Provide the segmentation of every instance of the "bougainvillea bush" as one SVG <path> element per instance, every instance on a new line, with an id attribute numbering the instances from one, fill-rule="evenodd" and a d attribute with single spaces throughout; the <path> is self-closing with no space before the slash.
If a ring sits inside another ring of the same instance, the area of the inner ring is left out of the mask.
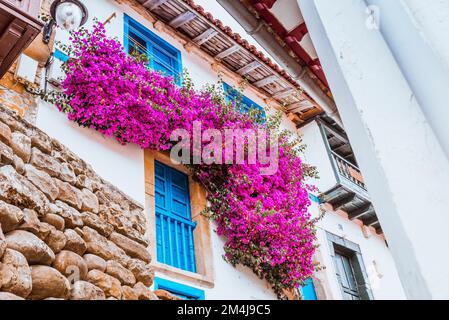
<path id="1" fill-rule="evenodd" d="M 237 102 L 228 102 L 223 97 L 222 89 L 212 85 L 197 91 L 188 79 L 181 88 L 174 84 L 172 79 L 148 69 L 144 60 L 128 55 L 118 41 L 107 37 L 103 25 L 98 22 L 90 32 L 84 29 L 72 34 L 72 45 L 65 48 L 72 57 L 65 67 L 67 76 L 62 83 L 63 92 L 55 92 L 45 97 L 81 126 L 91 128 L 124 144 L 133 143 L 143 148 L 158 151 L 169 151 L 175 143 L 169 139 L 174 129 L 184 129 L 192 133 L 193 121 L 200 121 L 203 129 L 249 129 L 268 128 L 279 124 L 279 116 L 260 124 L 252 114 L 242 114 Z M 271 175 L 260 175 L 260 163 L 193 165 L 188 166 L 194 178 L 198 180 L 208 192 L 209 208 L 204 212 L 217 222 L 217 233 L 226 238 L 224 258 L 234 265 L 241 264 L 251 268 L 257 275 L 269 281 L 277 292 L 296 287 L 310 277 L 314 270 L 312 259 L 315 249 L 315 222 L 308 213 L 310 202 L 308 196 L 309 186 L 303 181 L 310 172 L 300 159 L 296 144 L 283 132 L 278 130 L 279 148 L 278 171 Z"/>

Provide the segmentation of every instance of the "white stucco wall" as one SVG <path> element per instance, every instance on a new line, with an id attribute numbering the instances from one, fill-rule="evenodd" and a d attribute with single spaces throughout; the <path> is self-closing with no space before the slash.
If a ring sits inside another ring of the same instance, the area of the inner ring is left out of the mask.
<path id="1" fill-rule="evenodd" d="M 444 35 L 444 25 L 448 20 L 436 18 L 442 14 L 447 14 L 447 1 L 419 1 L 421 8 L 415 7 L 418 1 L 376 1 L 346 0 L 335 1 L 317 0 L 298 0 L 299 4 L 328 79 L 350 140 L 387 239 L 408 298 L 415 299 L 447 299 L 449 295 L 449 272 L 446 266 L 449 259 L 445 245 L 449 240 L 446 228 L 449 222 L 447 188 L 449 177 L 449 164 L 444 146 L 448 136 L 440 133 L 447 130 L 447 104 L 443 93 L 436 104 L 429 103 L 443 92 L 439 89 L 441 70 L 433 75 L 432 69 L 422 70 L 423 64 L 435 65 L 435 57 L 427 54 L 425 47 Z M 426 16 L 425 11 L 430 10 L 435 14 L 429 16 L 425 26 L 408 28 L 411 17 L 400 13 L 397 4 L 409 5 L 415 8 L 416 23 Z M 367 4 L 380 4 L 380 30 L 368 26 Z M 435 87 L 440 92 L 429 100 L 429 95 Z M 416 46 L 418 36 L 423 36 L 422 46 Z M 438 37 L 428 36 L 429 30 L 438 33 Z M 442 52 L 445 46 L 441 44 L 436 52 Z M 438 3 L 446 7 L 439 10 Z"/>
<path id="2" fill-rule="evenodd" d="M 82 128 L 71 122 L 53 106 L 41 102 L 38 114 L 37 126 L 60 141 L 88 162 L 104 178 L 114 184 L 139 202 L 144 203 L 145 194 L 143 152 L 135 146 L 121 146 L 112 139 L 104 137 L 93 130 Z M 323 260 L 326 267 L 326 276 L 329 280 L 329 298 L 341 298 L 330 258 L 325 249 L 327 242 L 324 236 L 324 229 L 341 236 L 340 224 L 348 239 L 360 245 L 366 263 L 376 261 L 385 274 L 378 289 L 373 288 L 375 298 L 402 298 L 402 289 L 398 283 L 396 271 L 388 249 L 379 237 L 364 238 L 359 226 L 336 215 L 330 215 L 320 222 L 318 237 L 323 249 Z M 207 299 L 275 299 L 276 297 L 266 282 L 257 278 L 249 269 L 242 267 L 234 268 L 222 259 L 224 240 L 219 238 L 212 228 L 211 232 L 215 281 L 213 290 L 157 273 L 157 276 L 180 283 L 203 289 Z M 193 50 L 189 54 L 178 39 L 168 34 L 155 30 L 150 22 L 133 10 L 112 0 L 97 0 L 95 1 L 84 1 L 92 16 L 96 16 L 100 21 L 104 21 L 114 13 L 118 15 L 106 25 L 107 34 L 123 41 L 124 19 L 124 12 L 139 22 L 181 51 L 183 67 L 187 68 L 194 83 L 199 87 L 209 83 L 215 83 L 218 79 L 217 73 L 213 70 L 209 62 Z M 315 123 L 311 123 L 300 130 L 305 143 L 309 146 L 304 156 L 306 161 L 318 167 L 321 179 L 316 182 L 321 191 L 335 184 L 335 177 L 320 133 Z M 262 106 L 266 106 L 263 96 L 249 88 L 244 92 L 249 98 Z M 240 30 L 240 26 L 230 17 L 219 16 L 236 30 Z M 239 79 L 228 74 L 224 74 L 224 80 L 231 85 L 236 85 Z M 292 131 L 296 130 L 294 124 L 284 117 L 282 127 Z M 68 34 L 60 29 L 57 34 L 57 39 L 64 42 L 68 40 Z M 315 206 L 312 210 L 315 216 L 319 213 Z"/>
<path id="3" fill-rule="evenodd" d="M 304 161 L 318 168 L 319 174 L 319 179 L 315 179 L 310 182 L 318 188 L 321 193 L 329 190 L 337 184 L 336 177 L 328 153 L 323 136 L 316 121 L 313 121 L 300 128 L 299 132 L 302 138 L 307 147 L 304 153 Z"/>
<path id="4" fill-rule="evenodd" d="M 413 91 L 420 106 L 445 152 L 449 159 L 449 127 L 447 123 L 449 112 L 447 105 L 446 89 L 449 84 L 449 44 L 447 40 L 447 36 L 449 29 L 449 2 L 436 0 L 431 1 L 409 0 L 395 1 L 370 0 L 366 2 L 378 10 L 380 30 L 405 78 Z"/>
<path id="5" fill-rule="evenodd" d="M 394 299 L 405 299 L 405 294 L 389 249 L 383 237 L 371 234 L 367 239 L 359 225 L 343 217 L 332 211 L 327 211 L 323 219 L 318 222 L 317 242 L 320 245 L 318 259 L 325 269 L 319 272 L 317 276 L 324 281 L 324 287 L 326 298 L 336 300 L 342 299 L 341 289 L 336 276 L 336 272 L 333 259 L 330 253 L 326 231 L 359 245 L 373 294 L 375 300 Z M 319 174 L 319 179 L 315 179 L 308 182 L 318 187 L 321 192 L 327 191 L 336 185 L 337 181 L 319 126 L 315 120 L 305 125 L 299 131 L 307 147 L 304 153 L 304 161 L 317 167 Z M 318 217 L 321 213 L 318 205 L 313 201 L 310 211 L 313 217 Z M 375 264 L 382 275 L 377 274 Z"/>
<path id="6" fill-rule="evenodd" d="M 124 192 L 142 205 L 145 203 L 144 169 L 143 156 L 143 151 L 136 146 L 131 145 L 123 146 L 113 140 L 102 135 L 93 130 L 79 127 L 77 124 L 67 119 L 66 115 L 58 111 L 56 107 L 45 102 L 40 102 L 36 126 L 48 134 L 62 143 L 93 167 L 94 170 L 103 178 L 119 188 Z"/>
<path id="7" fill-rule="evenodd" d="M 339 300 L 342 299 L 341 289 L 336 277 L 336 269 L 331 255 L 326 231 L 340 237 L 359 245 L 365 267 L 369 280 L 372 292 L 375 300 L 401 300 L 406 298 L 405 294 L 396 269 L 393 259 L 385 241 L 382 237 L 371 234 L 368 238 L 364 235 L 360 226 L 349 220 L 342 217 L 334 212 L 328 211 L 323 218 L 318 224 L 317 238 L 320 245 L 320 263 L 326 268 L 318 273 L 318 277 L 326 279 L 325 287 L 327 299 Z M 314 213 L 318 212 L 318 208 L 316 204 L 311 207 Z"/>

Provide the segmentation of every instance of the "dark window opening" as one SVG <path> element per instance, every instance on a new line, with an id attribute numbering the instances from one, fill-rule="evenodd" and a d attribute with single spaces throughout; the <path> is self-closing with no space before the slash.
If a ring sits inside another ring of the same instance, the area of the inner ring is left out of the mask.
<path id="1" fill-rule="evenodd" d="M 334 264 L 336 275 L 342 291 L 343 299 L 346 300 L 373 300 L 373 297 L 360 249 L 359 245 L 330 233 L 327 233 L 331 254 L 334 260 Z"/>

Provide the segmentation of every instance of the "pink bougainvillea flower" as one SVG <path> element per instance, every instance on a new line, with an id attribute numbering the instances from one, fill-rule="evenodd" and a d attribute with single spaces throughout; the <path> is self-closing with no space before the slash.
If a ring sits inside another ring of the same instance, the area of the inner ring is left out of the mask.
<path id="1" fill-rule="evenodd" d="M 191 133 L 194 121 L 201 121 L 203 130 L 212 128 L 222 131 L 227 128 L 254 129 L 267 125 L 255 122 L 252 117 L 242 114 L 237 106 L 232 106 L 215 97 L 209 90 L 197 91 L 189 87 L 177 87 L 170 78 L 149 70 L 144 63 L 126 54 L 120 43 L 116 40 L 106 37 L 103 25 L 98 22 L 91 32 L 84 30 L 74 33 L 72 38 L 73 46 L 72 58 L 66 66 L 67 76 L 62 84 L 63 92 L 56 100 L 57 107 L 68 114 L 69 119 L 76 121 L 79 125 L 94 129 L 107 136 L 113 137 L 122 144 L 133 143 L 145 149 L 160 151 L 170 150 L 173 146 L 170 136 L 174 129 L 184 129 Z M 276 291 L 297 286 L 311 276 L 314 270 L 312 259 L 315 249 L 315 225 L 308 212 L 309 202 L 308 191 L 312 187 L 305 185 L 303 163 L 282 136 L 279 148 L 279 167 L 274 175 L 260 175 L 260 164 L 210 165 L 189 165 L 193 175 L 208 191 L 209 214 L 217 223 L 217 233 L 226 238 L 224 258 L 233 264 L 242 264 L 251 268 L 256 274 L 272 283 Z"/>

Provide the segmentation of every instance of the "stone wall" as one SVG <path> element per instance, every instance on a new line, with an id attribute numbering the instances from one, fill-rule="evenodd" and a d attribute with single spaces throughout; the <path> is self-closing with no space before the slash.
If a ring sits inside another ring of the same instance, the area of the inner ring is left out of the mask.
<path id="1" fill-rule="evenodd" d="M 149 243 L 145 236 L 146 222 L 143 207 L 97 175 L 90 166 L 65 147 L 3 106 L 0 106 L 0 299 L 103 299 L 150 300 L 159 298 L 148 288 L 153 284 L 154 272 L 150 265 L 151 257 L 148 248 Z"/>
<path id="2" fill-rule="evenodd" d="M 10 72 L 6 73 L 3 78 L 0 79 L 0 105 L 7 107 L 12 110 L 18 113 L 21 117 L 25 119 L 31 123 L 35 123 L 36 119 L 37 111 L 37 104 L 35 96 L 34 96 L 26 91 L 26 87 L 24 84 L 20 83 L 14 78 L 14 75 L 11 71 L 14 71 L 16 64 L 14 64 L 11 69 Z"/>

